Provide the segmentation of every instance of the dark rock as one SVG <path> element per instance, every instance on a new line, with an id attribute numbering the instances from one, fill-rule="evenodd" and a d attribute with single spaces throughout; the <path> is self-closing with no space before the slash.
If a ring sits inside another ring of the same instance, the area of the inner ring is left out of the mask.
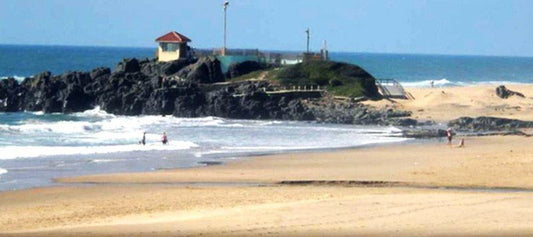
<path id="1" fill-rule="evenodd" d="M 442 137 L 446 137 L 447 133 L 446 130 L 438 129 L 406 129 L 408 130 L 403 130 L 402 133 L 404 137 L 415 138 L 429 138 Z"/>
<path id="2" fill-rule="evenodd" d="M 0 111 L 35 111 L 71 113 L 83 111 L 98 106 L 103 110 L 111 114 L 134 115 L 146 114 L 155 115 L 171 115 L 183 117 L 216 116 L 228 118 L 249 119 L 272 119 L 295 120 L 353 124 L 370 124 L 408 126 L 416 126 L 416 121 L 409 118 L 410 112 L 391 110 L 377 110 L 364 105 L 352 102 L 341 102 L 294 93 L 283 93 L 272 95 L 266 93 L 275 87 L 266 81 L 247 81 L 224 84 L 213 84 L 225 80 L 220 68 L 220 63 L 214 56 L 195 61 L 179 60 L 166 63 L 160 63 L 154 60 L 126 59 L 118 64 L 113 72 L 108 68 L 97 68 L 90 72 L 69 72 L 54 76 L 49 72 L 40 73 L 33 78 L 27 78 L 20 84 L 12 78 L 0 81 Z M 254 63 L 246 62 L 233 67 L 232 76 L 257 69 L 260 65 Z M 365 74 L 353 68 L 344 74 L 351 76 Z M 329 64 L 340 74 L 345 65 Z"/>
<path id="3" fill-rule="evenodd" d="M 406 127 L 417 126 L 418 122 L 417 120 L 409 118 L 396 118 L 389 120 L 389 125 Z"/>
<path id="4" fill-rule="evenodd" d="M 520 97 L 525 98 L 525 97 L 522 93 L 513 91 L 508 89 L 503 85 L 501 85 L 496 88 L 496 92 L 497 96 L 503 99 L 507 99 L 508 97 L 513 96 L 515 95 Z"/>
<path id="5" fill-rule="evenodd" d="M 141 68 L 140 67 L 139 61 L 135 58 L 131 58 L 133 59 L 125 59 L 117 65 L 114 71 L 115 72 L 130 73 L 139 72 Z"/>
<path id="6" fill-rule="evenodd" d="M 161 63 L 161 73 L 164 75 L 162 76 L 167 76 L 172 75 L 178 72 L 187 66 L 195 62 L 185 59 L 178 59 L 180 60 L 170 61 L 172 62 Z"/>
<path id="7" fill-rule="evenodd" d="M 24 88 L 20 86 L 17 80 L 13 78 L 8 78 L 0 81 L 0 112 L 12 112 L 21 111 L 20 107 L 22 106 L 23 98 L 26 92 Z"/>
<path id="8" fill-rule="evenodd" d="M 224 76 L 221 70 L 220 61 L 214 57 L 204 57 L 199 60 L 195 63 L 188 66 L 184 68 L 177 73 L 178 76 L 188 81 L 191 81 L 199 83 L 207 83 L 224 82 Z"/>
<path id="9" fill-rule="evenodd" d="M 503 118 L 493 117 L 479 117 L 475 118 L 467 117 L 463 117 L 456 119 L 449 122 L 448 126 L 460 131 L 492 131 L 511 130 L 523 128 L 533 128 L 533 121 L 524 121 L 520 120 Z"/>
<path id="10" fill-rule="evenodd" d="M 250 73 L 254 71 L 262 70 L 267 68 L 269 67 L 265 64 L 254 61 L 243 61 L 245 62 L 238 63 L 234 63 L 229 66 L 228 71 L 226 74 L 227 79 L 228 78 L 233 78 Z"/>
<path id="11" fill-rule="evenodd" d="M 102 77 L 108 76 L 107 77 L 111 74 L 111 70 L 108 68 L 104 67 L 100 67 L 92 70 L 90 74 L 90 78 L 93 80 L 96 80 Z"/>

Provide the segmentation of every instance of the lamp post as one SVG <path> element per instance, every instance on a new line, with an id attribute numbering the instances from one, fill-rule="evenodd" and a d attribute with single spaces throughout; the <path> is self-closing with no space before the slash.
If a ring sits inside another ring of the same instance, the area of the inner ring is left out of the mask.
<path id="1" fill-rule="evenodd" d="M 306 31 L 305 31 L 307 35 L 307 51 L 305 52 L 309 53 L 309 45 L 310 35 L 310 31 L 308 27 Z"/>
<path id="2" fill-rule="evenodd" d="M 225 56 L 226 54 L 226 50 L 227 32 L 226 28 L 227 29 L 226 17 L 227 13 L 227 8 L 229 4 L 228 0 L 227 2 L 226 0 L 223 5 L 224 13 L 224 45 L 222 51 L 222 55 Z"/>

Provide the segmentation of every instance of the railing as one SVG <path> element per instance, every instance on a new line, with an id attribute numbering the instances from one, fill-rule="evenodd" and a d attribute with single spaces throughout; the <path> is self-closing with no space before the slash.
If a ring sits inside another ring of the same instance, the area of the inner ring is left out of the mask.
<path id="1" fill-rule="evenodd" d="M 319 85 L 305 85 L 301 86 L 297 86 L 281 87 L 277 88 L 280 89 L 282 91 L 287 91 L 285 92 L 294 91 L 324 91 L 325 89 Z"/>
<path id="2" fill-rule="evenodd" d="M 388 97 L 394 97 L 408 99 L 414 99 L 414 98 L 411 94 L 406 92 L 403 87 L 399 82 L 394 79 L 376 79 L 376 84 L 379 88 L 380 89 L 383 96 Z M 396 89 L 400 94 L 392 94 L 388 87 L 391 87 Z"/>
<path id="3" fill-rule="evenodd" d="M 401 84 L 397 81 L 394 79 L 376 79 L 377 84 L 382 85 L 390 85 L 388 84 L 395 86 L 401 86 Z"/>

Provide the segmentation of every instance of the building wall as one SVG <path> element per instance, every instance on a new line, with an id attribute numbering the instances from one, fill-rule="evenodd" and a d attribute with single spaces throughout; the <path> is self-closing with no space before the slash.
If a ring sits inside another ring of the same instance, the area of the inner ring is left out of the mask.
<path id="1" fill-rule="evenodd" d="M 162 47 L 160 46 L 158 46 L 158 61 L 163 62 L 171 61 L 176 60 L 180 58 L 180 51 L 179 49 L 175 51 L 163 51 Z"/>

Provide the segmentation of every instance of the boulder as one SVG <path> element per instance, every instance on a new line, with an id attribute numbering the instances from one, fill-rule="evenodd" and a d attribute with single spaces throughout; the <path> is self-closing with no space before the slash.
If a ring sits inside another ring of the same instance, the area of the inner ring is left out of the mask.
<path id="1" fill-rule="evenodd" d="M 204 57 L 199 60 L 195 63 L 188 66 L 178 72 L 177 75 L 181 78 L 186 79 L 184 80 L 200 83 L 209 83 L 224 82 L 224 76 L 222 72 L 219 60 L 214 57 Z"/>
<path id="2" fill-rule="evenodd" d="M 131 58 L 133 59 L 125 59 L 116 66 L 114 72 L 118 73 L 119 72 L 126 73 L 130 73 L 139 72 L 141 68 L 140 67 L 139 61 L 135 58 Z"/>
<path id="3" fill-rule="evenodd" d="M 496 88 L 496 92 L 497 96 L 503 99 L 506 99 L 510 97 L 515 95 L 520 97 L 525 98 L 525 97 L 522 93 L 514 91 L 508 89 L 503 85 L 501 85 Z"/>
<path id="4" fill-rule="evenodd" d="M 448 124 L 448 126 L 460 131 L 492 131 L 513 130 L 523 128 L 533 128 L 533 121 L 527 121 L 512 119 L 493 117 L 487 117 L 486 116 L 473 118 L 471 117 L 461 117 L 455 120 L 451 120 Z"/>
<path id="5" fill-rule="evenodd" d="M 238 63 L 234 63 L 229 66 L 228 71 L 226 74 L 227 79 L 228 78 L 233 78 L 250 73 L 254 71 L 262 70 L 267 68 L 267 64 L 261 63 L 254 61 L 243 61 L 245 62 Z"/>
<path id="6" fill-rule="evenodd" d="M 111 72 L 110 68 L 102 67 L 101 67 L 93 69 L 90 73 L 90 76 L 91 80 L 97 80 L 103 77 L 110 77 L 108 76 L 112 73 Z"/>
<path id="7" fill-rule="evenodd" d="M 90 109 L 95 105 L 93 105 L 94 97 L 84 92 L 83 88 L 79 85 L 69 84 L 65 93 L 61 112 L 65 113 L 78 112 L 84 111 Z"/>
<path id="8" fill-rule="evenodd" d="M 0 81 L 0 112 L 16 112 L 21 110 L 21 108 L 25 92 L 24 88 L 20 86 L 17 80 L 13 78 L 8 78 Z"/>
<path id="9" fill-rule="evenodd" d="M 194 63 L 195 62 L 190 60 L 184 59 L 178 59 L 180 60 L 176 60 L 168 62 L 161 63 L 160 68 L 160 69 L 162 76 L 169 76 L 174 74 L 178 72 L 184 68 L 192 63 Z"/>

